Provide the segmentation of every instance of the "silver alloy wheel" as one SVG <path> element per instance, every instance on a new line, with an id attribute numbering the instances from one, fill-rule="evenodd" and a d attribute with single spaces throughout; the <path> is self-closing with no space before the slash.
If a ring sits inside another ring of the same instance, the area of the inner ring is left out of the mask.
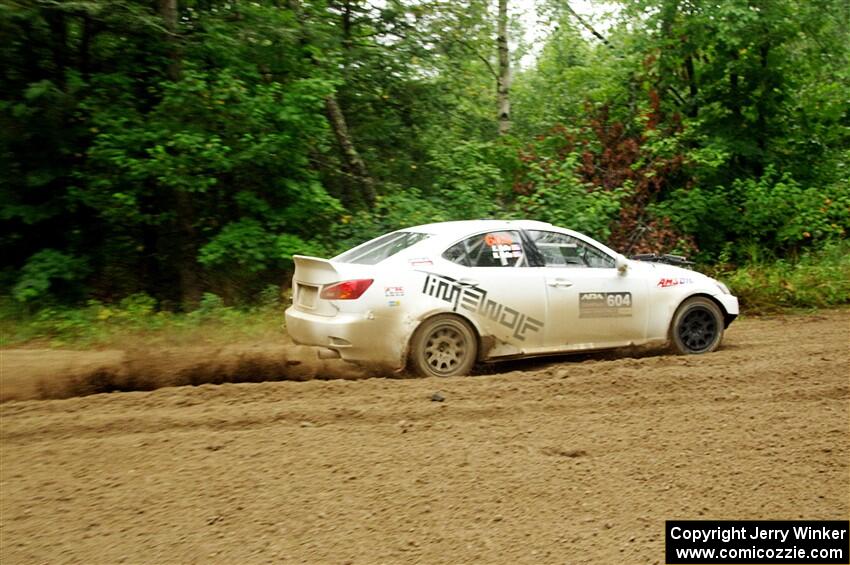
<path id="1" fill-rule="evenodd" d="M 424 322 L 414 335 L 411 345 L 411 355 L 412 367 L 419 375 L 446 377 L 467 374 L 472 368 L 477 358 L 477 339 L 469 324 L 457 316 L 449 315 L 439 315 Z"/>
<path id="2" fill-rule="evenodd" d="M 442 374 L 450 374 L 463 360 L 467 354 L 468 346 L 464 337 L 456 328 L 448 326 L 439 326 L 427 337 L 425 351 L 426 362 L 434 372 Z"/>

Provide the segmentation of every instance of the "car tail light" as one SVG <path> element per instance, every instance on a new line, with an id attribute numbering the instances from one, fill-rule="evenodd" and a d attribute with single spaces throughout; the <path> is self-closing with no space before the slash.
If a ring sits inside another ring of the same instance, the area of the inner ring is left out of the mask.
<path id="1" fill-rule="evenodd" d="M 357 299 L 373 284 L 373 279 L 354 279 L 335 283 L 324 287 L 320 294 L 320 298 L 328 300 L 350 300 Z"/>

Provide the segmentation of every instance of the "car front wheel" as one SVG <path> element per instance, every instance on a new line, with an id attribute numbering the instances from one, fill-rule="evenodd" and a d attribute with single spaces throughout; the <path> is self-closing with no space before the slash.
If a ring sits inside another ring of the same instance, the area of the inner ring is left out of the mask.
<path id="1" fill-rule="evenodd" d="M 411 367 L 418 375 L 444 377 L 466 375 L 472 370 L 477 357 L 477 340 L 473 329 L 464 321 L 456 316 L 446 315 L 439 315 L 425 321 L 415 332 L 411 345 Z"/>
<path id="2" fill-rule="evenodd" d="M 710 299 L 703 297 L 692 297 L 681 304 L 673 318 L 671 326 L 671 338 L 673 349 L 680 354 L 698 354 L 711 352 L 717 349 L 721 341 L 724 328 L 724 322 L 723 315 L 719 307 Z"/>

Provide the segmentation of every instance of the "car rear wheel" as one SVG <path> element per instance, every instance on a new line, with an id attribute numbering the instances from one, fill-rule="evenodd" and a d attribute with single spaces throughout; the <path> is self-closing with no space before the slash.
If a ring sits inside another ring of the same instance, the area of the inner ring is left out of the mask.
<path id="1" fill-rule="evenodd" d="M 446 315 L 439 315 L 425 321 L 415 332 L 411 345 L 411 367 L 418 375 L 443 377 L 467 375 L 473 367 L 477 357 L 478 344 L 474 331 L 466 322 L 456 316 Z"/>
<path id="2" fill-rule="evenodd" d="M 673 318 L 671 329 L 672 347 L 678 354 L 698 354 L 711 352 L 717 349 L 721 341 L 724 328 L 724 322 L 723 315 L 719 307 L 710 299 L 703 297 L 693 297 L 682 303 Z"/>

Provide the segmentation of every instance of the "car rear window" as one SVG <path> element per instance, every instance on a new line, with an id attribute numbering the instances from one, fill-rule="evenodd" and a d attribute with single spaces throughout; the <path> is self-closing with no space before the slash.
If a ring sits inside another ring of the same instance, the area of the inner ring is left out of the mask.
<path id="1" fill-rule="evenodd" d="M 376 264 L 400 252 L 429 237 L 430 234 L 410 232 L 394 232 L 374 239 L 341 254 L 332 260 L 339 262 L 372 265 Z"/>

